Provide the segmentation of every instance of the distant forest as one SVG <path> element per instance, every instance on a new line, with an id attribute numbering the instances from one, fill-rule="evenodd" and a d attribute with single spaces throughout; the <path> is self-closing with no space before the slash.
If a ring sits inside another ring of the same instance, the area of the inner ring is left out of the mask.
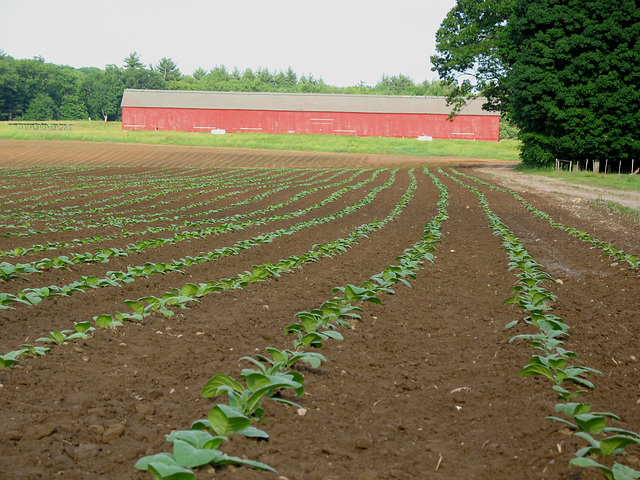
<path id="1" fill-rule="evenodd" d="M 426 81 L 418 84 L 405 75 L 383 76 L 375 86 L 359 85 L 347 87 L 338 87 L 325 84 L 323 80 L 312 75 L 299 76 L 290 68 L 285 71 L 272 72 L 264 68 L 228 71 L 225 66 L 217 66 L 210 70 L 199 68 L 190 74 L 183 74 L 171 58 L 164 58 L 156 65 L 144 65 L 136 51 L 123 59 L 123 66 L 107 65 L 104 70 L 94 67 L 76 68 L 48 63 L 41 57 L 30 59 L 16 59 L 0 50 L 0 120 L 17 121 L 75 120 L 84 119 L 111 121 L 121 119 L 120 104 L 124 90 L 128 88 L 151 89 L 262 92 L 324 93 L 396 95 L 429 96 L 445 96 L 451 91 L 443 81 Z"/>

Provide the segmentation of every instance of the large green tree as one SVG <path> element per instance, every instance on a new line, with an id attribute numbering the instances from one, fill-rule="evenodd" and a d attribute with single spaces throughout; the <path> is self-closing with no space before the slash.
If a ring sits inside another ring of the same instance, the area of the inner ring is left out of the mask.
<path id="1" fill-rule="evenodd" d="M 105 121 L 118 119 L 120 111 L 120 105 L 125 86 L 124 79 L 124 75 L 121 69 L 115 65 L 107 65 L 104 71 L 99 70 L 88 73 L 83 86 L 83 95 L 91 118 L 100 118 Z"/>
<path id="2" fill-rule="evenodd" d="M 38 93 L 30 103 L 23 117 L 24 120 L 35 121 L 44 121 L 56 118 L 56 106 L 54 100 L 46 93 Z"/>
<path id="3" fill-rule="evenodd" d="M 506 49 L 505 34 L 507 23 L 513 12 L 514 0 L 457 0 L 456 5 L 448 13 L 436 34 L 436 49 L 438 54 L 431 57 L 433 68 L 450 88 L 448 99 L 454 106 L 454 113 L 458 113 L 468 99 L 481 95 L 489 99 L 484 108 L 495 110 L 500 108 L 500 101 L 504 96 L 502 84 L 506 69 Z"/>
<path id="4" fill-rule="evenodd" d="M 456 87 L 452 99 L 460 104 L 475 94 L 489 97 L 489 108 L 498 108 L 512 119 L 521 129 L 523 160 L 529 164 L 549 165 L 555 158 L 580 160 L 609 158 L 623 161 L 639 154 L 640 148 L 634 137 L 640 126 L 640 43 L 640 11 L 634 0 L 620 0 L 614 3 L 609 0 L 460 0 L 444 21 L 437 35 L 438 54 L 431 59 L 435 68 L 444 79 Z"/>
<path id="5" fill-rule="evenodd" d="M 518 1 L 508 28 L 510 44 L 508 59 L 509 71 L 505 84 L 509 94 L 507 106 L 514 121 L 521 127 L 523 144 L 522 153 L 523 160 L 530 164 L 550 164 L 556 158 L 582 160 L 586 158 L 628 160 L 640 152 L 638 134 L 640 123 L 640 11 L 635 0 L 569 0 L 561 1 L 539 0 L 534 2 Z"/>

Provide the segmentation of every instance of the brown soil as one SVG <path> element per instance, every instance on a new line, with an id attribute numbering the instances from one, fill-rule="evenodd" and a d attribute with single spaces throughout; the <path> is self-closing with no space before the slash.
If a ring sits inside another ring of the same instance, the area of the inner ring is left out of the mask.
<path id="1" fill-rule="evenodd" d="M 433 263 L 426 262 L 410 288 L 400 285 L 378 305 L 368 304 L 352 330 L 343 330 L 344 341 L 327 342 L 321 351 L 329 361 L 318 369 L 304 369 L 307 395 L 297 400 L 308 412 L 302 417 L 293 409 L 267 401 L 265 419 L 257 426 L 271 435 L 268 441 L 257 442 L 233 435 L 222 449 L 229 454 L 264 462 L 278 470 L 278 474 L 233 467 L 199 472 L 198 478 L 235 479 L 601 479 L 595 472 L 572 469 L 568 464 L 585 442 L 544 417 L 555 414 L 556 397 L 547 379 L 515 376 L 535 352 L 523 341 L 508 342 L 516 334 L 531 332 L 522 322 L 507 332 L 503 326 L 522 315 L 515 307 L 502 305 L 517 279 L 474 194 L 432 169 L 451 191 L 449 216 Z M 114 329 L 98 329 L 85 340 L 72 340 L 43 357 L 25 360 L 11 369 L 0 369 L 0 479 L 139 479 L 152 477 L 132 467 L 141 456 L 171 450 L 165 436 L 207 416 L 213 402 L 199 397 L 203 384 L 217 372 L 236 376 L 249 364 L 238 359 L 264 352 L 265 347 L 290 348 L 290 338 L 282 334 L 296 312 L 313 309 L 331 297 L 333 287 L 359 283 L 382 270 L 420 238 L 421 230 L 436 212 L 437 191 L 429 178 L 417 169 L 418 189 L 400 217 L 346 252 L 244 289 L 212 294 L 173 317 L 155 316 Z M 557 282 L 544 285 L 558 297 L 553 310 L 571 326 L 571 338 L 566 347 L 577 353 L 577 362 L 604 372 L 592 378 L 596 388 L 581 398 L 593 404 L 593 411 L 611 411 L 622 418 L 615 426 L 640 431 L 639 395 L 640 275 L 525 211 L 511 196 L 482 187 L 492 207 Z M 80 174 L 26 178 L 6 176 L 0 179 L 2 197 L 14 200 L 43 194 L 40 188 L 55 183 L 51 192 L 77 186 L 73 192 L 41 198 L 39 202 L 84 193 L 89 196 L 46 207 L 54 211 L 61 205 L 81 205 L 109 194 L 91 194 L 98 182 L 120 175 L 141 179 L 174 178 L 196 167 L 189 175 L 197 179 L 237 167 L 369 167 L 367 156 L 239 152 L 194 148 L 190 157 L 169 147 L 23 142 L 0 142 L 0 156 L 5 166 L 86 165 Z M 392 187 L 380 193 L 372 204 L 353 214 L 232 256 L 185 270 L 184 274 L 155 275 L 129 284 L 46 300 L 36 306 L 0 311 L 0 353 L 6 353 L 53 330 L 63 329 L 99 314 L 125 309 L 123 300 L 161 294 L 188 281 L 198 283 L 232 276 L 264 262 L 301 254 L 316 244 L 345 236 L 356 226 L 387 215 L 408 186 L 408 169 L 402 169 Z M 166 261 L 233 244 L 238 240 L 340 210 L 389 178 L 388 170 L 366 187 L 299 218 L 160 248 L 101 264 L 46 271 L 29 282 L 10 280 L 1 284 L 3 293 L 37 285 L 64 285 L 80 278 L 151 261 Z M 527 187 L 525 198 L 563 223 L 577 227 L 632 253 L 638 253 L 638 227 L 596 212 L 582 215 L 558 201 Z M 190 205 L 194 200 L 174 191 L 161 198 L 171 204 L 159 205 L 160 199 L 118 207 L 107 214 L 124 216 Z M 304 187 L 284 191 L 247 207 L 230 206 L 246 196 L 224 200 L 200 210 L 228 206 L 221 217 L 281 203 Z M 0 249 L 46 243 L 50 234 L 0 239 Z M 50 235 L 59 241 L 118 232 L 113 226 Z M 283 209 L 289 212 L 315 203 L 336 190 L 329 188 Z M 640 469 L 640 447 L 627 447 L 628 456 L 618 461 Z M 54 252 L 9 259 L 13 264 L 60 253 Z M 478 170 L 463 170 L 497 184 L 495 177 Z M 126 246 L 138 237 L 109 242 L 109 246 Z M 404 158 L 382 163 L 404 165 L 416 160 Z M 32 201 L 7 205 L 27 210 Z M 70 250 L 91 251 L 98 243 Z M 149 194 L 139 187 L 130 196 Z M 256 186 L 254 194 L 273 188 Z M 365 172 L 352 182 L 369 178 Z M 104 168 L 126 163 L 127 168 Z"/>
<path id="2" fill-rule="evenodd" d="M 42 162 L 53 162 L 57 165 L 74 165 L 156 167 L 196 167 L 305 168 L 335 168 L 429 165 L 514 165 L 511 161 L 446 157 L 417 157 L 365 154 L 307 152 L 203 147 L 110 143 L 2 140 L 0 144 L 0 167 L 25 167 L 42 165 Z"/>

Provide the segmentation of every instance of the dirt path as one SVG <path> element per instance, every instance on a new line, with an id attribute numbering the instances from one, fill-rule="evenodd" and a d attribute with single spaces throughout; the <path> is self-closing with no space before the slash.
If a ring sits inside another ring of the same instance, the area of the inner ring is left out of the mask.
<path id="1" fill-rule="evenodd" d="M 563 196 L 569 197 L 572 202 L 577 203 L 581 201 L 595 201 L 599 200 L 615 202 L 627 207 L 640 210 L 640 192 L 634 191 L 613 191 L 602 188 L 590 186 L 582 186 L 570 183 L 561 179 L 552 178 L 518 172 L 511 168 L 477 168 L 478 171 L 498 180 L 504 187 L 523 192 L 530 191 L 554 195 L 558 198 Z"/>

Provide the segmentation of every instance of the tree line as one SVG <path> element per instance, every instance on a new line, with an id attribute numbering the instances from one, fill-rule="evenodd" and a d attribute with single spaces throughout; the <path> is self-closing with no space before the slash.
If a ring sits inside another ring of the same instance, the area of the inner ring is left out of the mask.
<path id="1" fill-rule="evenodd" d="M 475 95 L 489 98 L 487 109 L 498 109 L 520 128 L 521 156 L 524 162 L 531 165 L 552 165 L 556 158 L 580 162 L 584 166 L 586 160 L 616 161 L 628 172 L 640 157 L 640 23 L 640 4 L 635 0 L 481 0 L 457 0 L 455 7 L 449 12 L 436 35 L 437 54 L 430 59 L 440 77 L 453 87 L 449 100 L 460 106 Z"/>
<path id="2" fill-rule="evenodd" d="M 320 78 L 309 75 L 298 76 L 290 67 L 285 71 L 272 72 L 265 68 L 239 70 L 235 67 L 230 73 L 225 66 L 217 66 L 209 71 L 199 67 L 191 75 L 183 74 L 171 58 L 163 58 L 155 65 L 145 65 L 136 51 L 123 59 L 122 66 L 108 65 L 103 69 L 92 67 L 78 68 L 48 63 L 41 57 L 30 59 L 16 59 L 0 50 L 0 120 L 14 121 L 18 120 L 31 121 L 91 119 L 109 121 L 121 119 L 120 104 L 124 90 L 128 88 L 143 89 L 197 90 L 216 91 L 267 92 L 409 95 L 445 96 L 451 92 L 451 86 L 437 80 L 430 82 L 426 80 L 418 84 L 405 75 L 383 76 L 374 87 L 362 84 L 346 87 L 329 86 Z"/>

